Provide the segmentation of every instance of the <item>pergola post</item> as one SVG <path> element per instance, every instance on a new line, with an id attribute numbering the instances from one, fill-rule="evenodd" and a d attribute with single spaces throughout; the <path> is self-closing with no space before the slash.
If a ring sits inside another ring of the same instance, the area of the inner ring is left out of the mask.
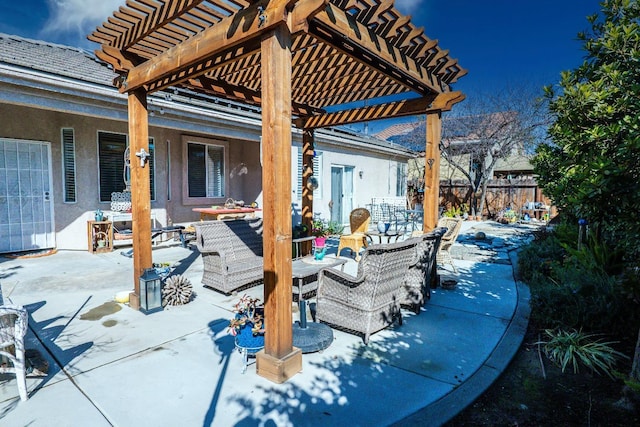
<path id="1" fill-rule="evenodd" d="M 440 150 L 439 145 L 441 141 L 441 111 L 437 111 L 427 113 L 426 118 L 426 138 L 425 161 L 425 185 L 423 203 L 423 208 L 424 212 L 423 219 L 423 228 L 424 232 L 434 229 L 437 225 L 439 213 L 439 183 L 440 161 Z"/>
<path id="2" fill-rule="evenodd" d="M 135 155 L 142 150 L 147 153 L 149 152 L 147 97 L 145 89 L 137 89 L 128 93 L 128 114 L 131 186 L 133 255 L 133 271 L 134 291 L 130 296 L 130 306 L 135 309 L 140 309 L 139 298 L 140 294 L 139 279 L 145 268 L 150 268 L 152 264 L 150 189 L 150 167 L 145 158 L 144 166 L 141 166 L 141 159 Z"/>
<path id="3" fill-rule="evenodd" d="M 314 130 L 310 129 L 304 129 L 303 134 L 302 157 L 303 172 L 302 177 L 302 224 L 306 226 L 310 232 L 313 218 L 313 189 L 308 186 L 309 179 L 316 171 L 313 170 L 314 147 Z M 311 242 L 303 242 L 302 251 L 303 254 L 309 254 L 311 247 Z"/>
<path id="4" fill-rule="evenodd" d="M 292 257 L 291 182 L 291 35 L 287 26 L 283 24 L 264 34 L 261 43 L 262 117 L 263 171 L 262 179 L 263 187 L 263 246 L 265 317 L 265 348 L 257 354 L 257 374 L 277 383 L 283 383 L 302 369 L 302 350 L 293 347 L 292 320 Z"/>

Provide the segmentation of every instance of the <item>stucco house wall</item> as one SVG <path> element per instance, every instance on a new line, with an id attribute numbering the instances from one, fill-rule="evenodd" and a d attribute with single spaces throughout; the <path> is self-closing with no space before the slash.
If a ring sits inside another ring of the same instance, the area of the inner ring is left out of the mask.
<path id="1" fill-rule="evenodd" d="M 99 202 L 98 131 L 128 134 L 127 99 L 111 85 L 114 74 L 90 54 L 74 48 L 0 34 L 0 138 L 24 141 L 44 141 L 51 149 L 51 187 L 55 240 L 53 246 L 62 249 L 87 250 L 87 221 L 92 220 L 97 208 L 109 215 L 110 202 Z M 192 208 L 224 203 L 227 197 L 262 204 L 261 118 L 258 110 L 232 103 L 216 102 L 176 91 L 151 95 L 148 99 L 149 121 L 149 136 L 154 140 L 155 196 L 151 206 L 154 225 L 189 224 L 200 219 Z M 331 219 L 331 165 L 353 167 L 353 191 L 352 208 L 366 206 L 373 197 L 396 196 L 397 164 L 404 164 L 413 156 L 411 151 L 389 142 L 339 129 L 324 129 L 315 132 L 315 149 L 322 156 L 321 192 L 314 200 L 314 211 L 324 218 Z M 185 142 L 192 138 L 223 142 L 227 149 L 225 176 L 228 186 L 224 198 L 193 201 L 185 196 Z M 62 128 L 74 129 L 77 196 L 74 203 L 64 203 L 63 185 Z M 294 128 L 292 136 L 292 212 L 294 225 L 300 197 L 298 187 L 301 171 L 297 153 L 302 149 L 301 131 Z M 9 221 L 2 213 L 7 194 L 0 194 L 0 229 Z"/>

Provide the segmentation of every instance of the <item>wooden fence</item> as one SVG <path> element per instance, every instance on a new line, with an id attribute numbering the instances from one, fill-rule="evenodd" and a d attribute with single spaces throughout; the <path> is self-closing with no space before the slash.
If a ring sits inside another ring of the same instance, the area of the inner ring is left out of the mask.
<path id="1" fill-rule="evenodd" d="M 547 206 L 551 204 L 550 199 L 543 195 L 535 179 L 529 178 L 525 179 L 498 179 L 490 180 L 488 184 L 485 204 L 482 217 L 493 218 L 501 211 L 510 208 L 519 212 L 525 211 L 533 205 L 538 206 L 542 205 Z M 440 180 L 440 210 L 443 212 L 453 207 L 459 207 L 464 204 L 470 205 L 471 191 L 468 181 L 464 180 Z M 409 194 L 413 196 L 413 204 L 421 204 L 423 192 L 419 181 L 413 181 L 409 184 Z M 542 216 L 541 211 L 531 213 L 537 216 Z M 551 207 L 551 217 L 555 212 Z"/>

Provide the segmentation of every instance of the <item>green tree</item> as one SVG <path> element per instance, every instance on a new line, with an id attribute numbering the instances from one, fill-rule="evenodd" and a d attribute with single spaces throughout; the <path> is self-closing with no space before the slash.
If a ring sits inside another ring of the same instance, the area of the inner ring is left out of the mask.
<path id="1" fill-rule="evenodd" d="M 551 87 L 545 88 L 555 120 L 549 129 L 550 142 L 540 145 L 533 161 L 544 191 L 570 219 L 585 218 L 600 232 L 611 240 L 629 243 L 629 256 L 638 256 L 640 197 L 640 9 L 636 0 L 608 0 L 602 3 L 602 20 L 596 15 L 588 17 L 593 32 L 578 35 L 587 54 L 584 63 L 575 70 L 562 72 L 558 90 Z"/>
<path id="2" fill-rule="evenodd" d="M 550 122 L 546 100 L 541 96 L 540 87 L 524 83 L 505 85 L 501 90 L 489 92 L 479 92 L 471 96 L 443 118 L 442 129 L 441 157 L 455 170 L 468 181 L 468 193 L 465 201 L 471 210 L 469 214 L 480 215 L 484 212 L 488 183 L 494 176 L 494 168 L 497 162 L 513 156 L 530 156 L 535 146 L 544 136 L 544 131 Z M 425 152 L 425 118 L 422 117 L 418 126 L 411 132 L 393 140 L 417 152 Z M 424 183 L 424 157 L 420 157 L 416 164 Z M 442 175 L 439 179 L 451 179 Z"/>
<path id="3" fill-rule="evenodd" d="M 588 17 L 592 31 L 578 34 L 586 54 L 583 64 L 574 70 L 563 72 L 558 87 L 545 87 L 554 121 L 549 130 L 550 141 L 538 146 L 533 162 L 544 191 L 570 220 L 586 218 L 597 235 L 625 252 L 628 263 L 638 263 L 640 237 L 640 6 L 636 0 L 607 0 L 601 3 L 602 14 Z M 640 366 L 634 365 L 632 376 L 640 380 Z M 640 335 L 635 353 L 640 355 Z"/>

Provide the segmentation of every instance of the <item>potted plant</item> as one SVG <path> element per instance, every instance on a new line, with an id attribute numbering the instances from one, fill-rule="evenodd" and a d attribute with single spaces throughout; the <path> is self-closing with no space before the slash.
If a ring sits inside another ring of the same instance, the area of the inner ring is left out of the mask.
<path id="1" fill-rule="evenodd" d="M 246 326 L 250 326 L 250 329 L 253 335 L 264 333 L 263 324 L 263 316 L 264 308 L 261 303 L 259 298 L 252 298 L 245 294 L 240 299 L 233 307 L 233 311 L 236 315 L 230 320 L 229 327 L 229 333 L 234 336 L 238 336 Z"/>
<path id="2" fill-rule="evenodd" d="M 344 229 L 344 225 L 337 221 L 333 220 L 334 221 L 329 221 L 327 225 L 328 231 L 330 236 L 340 235 L 343 233 Z"/>
<path id="3" fill-rule="evenodd" d="M 315 242 L 315 247 L 324 247 L 326 242 L 326 238 L 331 234 L 330 229 L 327 223 L 322 219 L 318 218 L 313 220 L 312 224 L 311 235 L 316 237 Z"/>
<path id="4" fill-rule="evenodd" d="M 245 294 L 240 299 L 234 306 L 233 311 L 235 315 L 230 321 L 228 331 L 234 338 L 236 348 L 243 354 L 243 366 L 242 373 L 246 371 L 249 355 L 253 356 L 259 351 L 264 348 L 264 308 L 258 298 L 252 298 Z"/>

